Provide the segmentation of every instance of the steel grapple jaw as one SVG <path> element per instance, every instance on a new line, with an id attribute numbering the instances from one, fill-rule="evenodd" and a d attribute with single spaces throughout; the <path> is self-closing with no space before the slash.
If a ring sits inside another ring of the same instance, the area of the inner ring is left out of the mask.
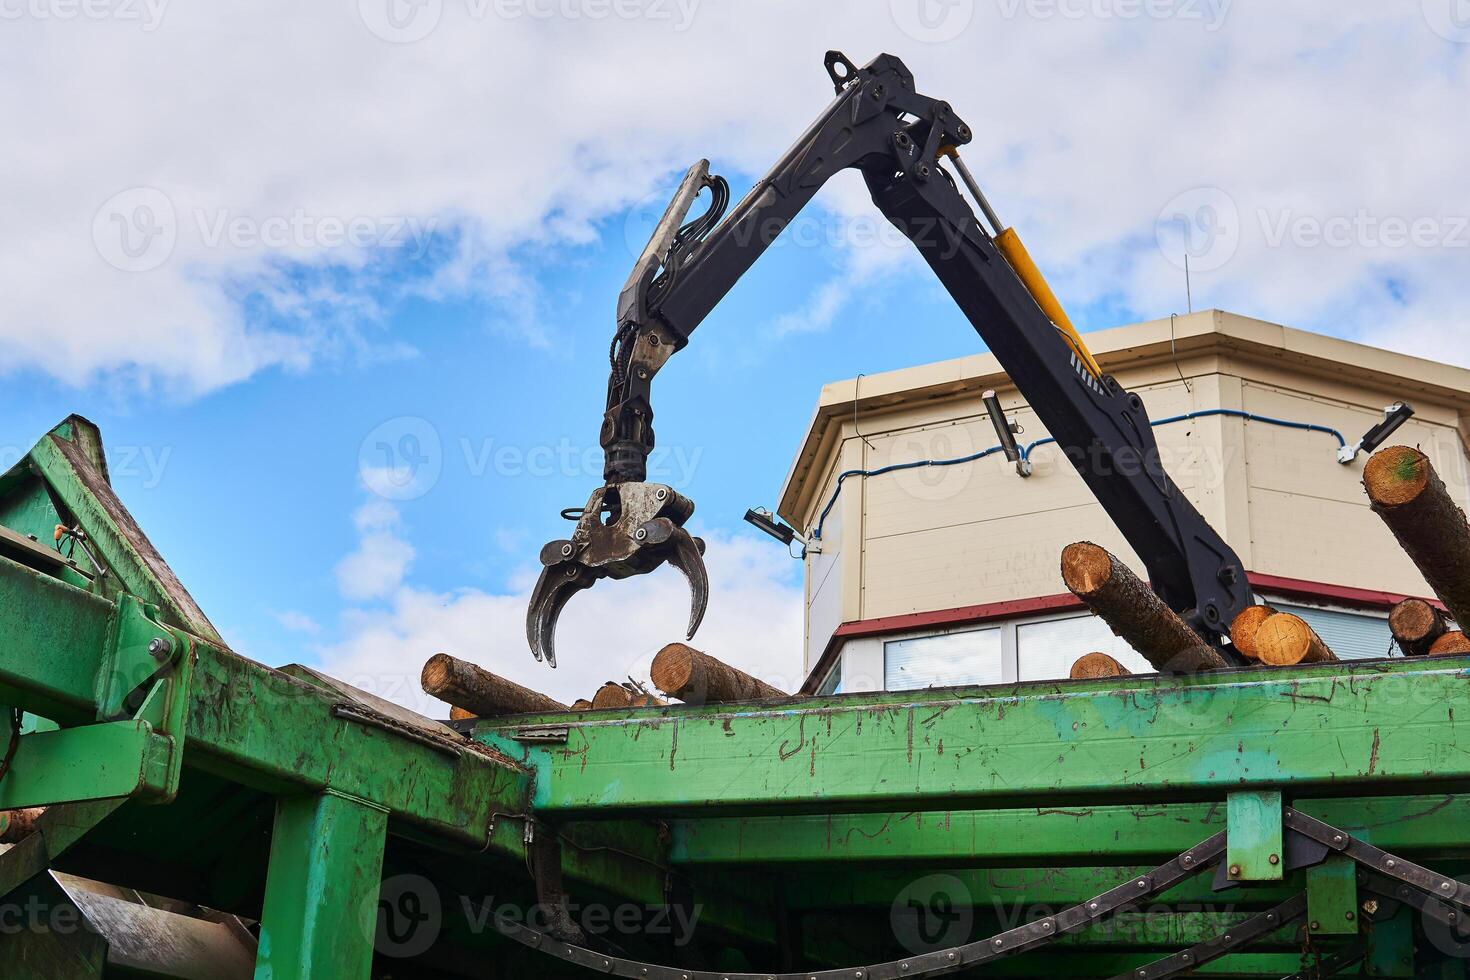
<path id="1" fill-rule="evenodd" d="M 581 512 L 570 538 L 550 541 L 539 554 L 543 569 L 533 592 L 527 616 L 527 639 L 534 657 L 556 667 L 554 635 L 559 615 L 571 596 L 605 578 L 621 579 L 650 572 L 666 561 L 681 571 L 690 583 L 692 600 L 687 637 L 692 638 L 701 623 L 708 601 L 708 579 L 703 560 L 704 541 L 691 535 L 683 526 L 694 510 L 693 502 L 666 485 L 627 481 L 596 489 Z"/>

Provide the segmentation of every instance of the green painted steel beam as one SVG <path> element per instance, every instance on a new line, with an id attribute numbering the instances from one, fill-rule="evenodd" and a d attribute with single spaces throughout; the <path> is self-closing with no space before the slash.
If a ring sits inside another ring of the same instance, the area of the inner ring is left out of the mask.
<path id="1" fill-rule="evenodd" d="M 255 975 L 256 980 L 311 980 L 322 977 L 365 980 L 370 976 L 378 916 L 378 903 L 388 816 L 387 810 L 331 792 L 312 796 L 288 797 L 277 803 Z"/>
<path id="2" fill-rule="evenodd" d="M 529 796 L 530 775 L 504 758 L 472 746 L 432 745 L 396 731 L 337 716 L 341 697 L 199 640 L 185 721 L 185 765 L 202 766 L 269 793 L 295 793 L 334 790 L 369 801 L 418 826 L 472 846 L 485 846 L 493 814 L 523 812 Z M 86 592 L 0 558 L 0 681 L 9 703 L 73 726 L 95 721 L 97 681 L 117 607 Z M 65 788 L 70 799 L 116 795 L 119 784 L 115 780 Z M 67 738 L 87 738 L 79 726 L 54 734 Z"/>
<path id="3" fill-rule="evenodd" d="M 129 797 L 164 785 L 173 744 L 155 733 L 146 722 L 124 721 L 25 735 L 20 738 L 13 764 L 0 781 L 0 809 L 14 809 L 80 801 Z"/>
<path id="4" fill-rule="evenodd" d="M 670 821 L 670 860 L 677 864 L 777 864 L 838 860 L 845 862 L 931 862 L 951 867 L 977 863 L 992 864 L 1048 860 L 1084 863 L 1127 862 L 1144 858 L 1169 859 L 1226 826 L 1226 807 L 1218 803 L 1172 803 L 1156 805 L 1051 807 L 994 810 L 686 818 Z M 1295 804 L 1301 811 L 1389 850 L 1423 853 L 1470 850 L 1465 828 L 1470 825 L 1470 795 L 1299 799 Z"/>
<path id="5" fill-rule="evenodd" d="M 1288 788 L 1295 796 L 1351 792 L 1377 795 L 1439 784 L 1449 789 L 1470 780 L 1470 755 L 1460 751 L 1458 725 L 1470 718 L 1470 673 L 1463 664 L 1414 661 L 1286 669 L 1244 669 L 1215 676 L 1112 678 L 1110 686 L 1052 684 L 815 700 L 809 703 L 641 709 L 602 718 L 550 715 L 568 728 L 565 745 L 515 741 L 515 727 L 484 728 L 476 736 L 536 768 L 535 805 L 539 811 L 611 816 L 620 812 L 843 811 L 1012 806 L 1033 801 L 1061 807 L 1084 801 L 1121 803 L 1159 797 L 1206 799 L 1252 788 Z"/>

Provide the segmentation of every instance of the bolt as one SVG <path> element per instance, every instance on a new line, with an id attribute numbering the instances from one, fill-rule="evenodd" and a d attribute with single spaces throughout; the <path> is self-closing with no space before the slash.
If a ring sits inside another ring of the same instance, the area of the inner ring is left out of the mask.
<path id="1" fill-rule="evenodd" d="M 1233 942 L 1233 936 L 1230 934 L 1226 934 L 1223 938 L 1223 942 L 1227 944 Z"/>
<path id="2" fill-rule="evenodd" d="M 644 528 L 639 528 L 635 533 L 635 539 L 639 541 L 645 540 L 647 536 L 647 530 Z"/>
<path id="3" fill-rule="evenodd" d="M 1441 883 L 1440 888 L 1442 891 L 1449 892 L 1453 892 L 1455 887 L 1453 882 L 1447 880 Z"/>
<path id="4" fill-rule="evenodd" d="M 917 175 L 921 177 L 926 177 L 930 174 L 930 169 L 927 164 L 920 163 L 916 168 Z"/>
<path id="5" fill-rule="evenodd" d="M 947 959 L 951 961 L 956 959 L 957 954 L 954 952 L 949 952 L 947 955 Z M 815 978 L 812 979 L 815 980 Z"/>
<path id="6" fill-rule="evenodd" d="M 1344 836 L 1341 834 L 1334 834 L 1332 838 L 1332 842 L 1339 845 L 1344 842 Z"/>
<path id="7" fill-rule="evenodd" d="M 1053 923 L 1050 921 L 1044 921 L 1041 925 L 1042 930 L 1047 932 L 1051 931 L 1053 927 Z"/>
<path id="8" fill-rule="evenodd" d="M 1146 889 L 1148 886 L 1148 882 L 1146 878 L 1141 878 L 1136 882 L 1136 886 L 1140 889 Z"/>
<path id="9" fill-rule="evenodd" d="M 662 501 L 666 499 L 668 495 L 668 490 L 661 488 L 655 492 L 655 500 Z"/>
<path id="10" fill-rule="evenodd" d="M 1241 867 L 1237 864 L 1233 864 L 1229 866 L 1228 872 L 1231 877 L 1240 877 L 1241 873 Z"/>
<path id="11" fill-rule="evenodd" d="M 565 557 L 569 557 L 573 554 L 574 546 L 570 543 L 562 545 L 561 554 Z"/>
<path id="12" fill-rule="evenodd" d="M 1090 911 L 1097 911 L 1100 905 L 1096 902 L 1091 902 L 1088 907 Z"/>
<path id="13" fill-rule="evenodd" d="M 1276 913 L 1267 913 L 1267 921 L 1273 923 L 1276 921 L 1277 917 Z"/>
<path id="14" fill-rule="evenodd" d="M 996 948 L 1001 948 L 1003 945 L 1003 940 L 999 939 L 995 939 L 992 945 Z"/>
<path id="15" fill-rule="evenodd" d="M 1188 866 L 1194 864 L 1194 857 L 1189 854 L 1184 854 L 1181 860 L 1183 865 Z"/>
<path id="16" fill-rule="evenodd" d="M 1310 924 L 1310 930 L 1317 931 L 1321 929 L 1320 922 L 1313 920 Z"/>
<path id="17" fill-rule="evenodd" d="M 1355 918 L 1355 913 L 1350 910 L 1345 913 L 1345 917 L 1347 921 L 1353 921 Z"/>
<path id="18" fill-rule="evenodd" d="M 1385 863 L 1386 868 L 1392 869 L 1396 867 L 1396 861 L 1390 857 Z"/>
<path id="19" fill-rule="evenodd" d="M 155 637 L 149 641 L 147 648 L 148 652 L 156 659 L 162 660 L 166 658 L 170 651 L 170 646 L 167 641 L 160 637 Z"/>
<path id="20" fill-rule="evenodd" d="M 1192 958 L 1190 953 L 1186 952 L 1181 954 L 1181 960 L 1186 963 L 1191 962 Z"/>
<path id="21" fill-rule="evenodd" d="M 1274 866 L 1280 864 L 1280 859 L 1278 855 L 1274 853 L 1268 856 L 1268 863 Z"/>

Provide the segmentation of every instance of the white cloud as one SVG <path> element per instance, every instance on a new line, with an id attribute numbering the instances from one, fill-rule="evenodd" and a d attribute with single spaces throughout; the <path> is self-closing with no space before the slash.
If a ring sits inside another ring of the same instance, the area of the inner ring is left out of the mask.
<path id="1" fill-rule="evenodd" d="M 354 514 L 354 522 L 360 534 L 357 548 L 339 561 L 335 570 L 339 590 L 346 599 L 361 601 L 385 597 L 399 587 L 415 555 L 413 546 L 398 535 L 399 513 L 388 501 L 372 500 L 360 507 Z"/>
<path id="2" fill-rule="evenodd" d="M 601 683 L 633 676 L 646 683 L 650 659 L 666 642 L 683 639 L 689 608 L 689 592 L 683 576 L 667 566 L 648 576 L 620 582 L 605 581 L 573 598 L 563 613 L 557 636 L 558 669 L 534 661 L 524 639 L 524 622 L 533 578 L 526 576 L 510 594 L 494 594 L 470 588 L 442 594 L 406 585 L 394 591 L 385 609 L 353 610 L 345 616 L 343 639 L 321 650 L 322 668 L 340 679 L 430 715 L 445 717 L 447 708 L 422 693 L 418 677 L 425 659 L 444 651 L 568 703 L 579 697 L 590 697 Z M 753 539 L 709 535 L 706 559 L 711 579 L 710 606 L 693 644 L 786 690 L 795 690 L 802 681 L 802 588 L 790 580 L 795 564 L 781 549 Z"/>
<path id="3" fill-rule="evenodd" d="M 190 393 L 232 383 L 269 367 L 303 370 L 322 358 L 408 352 L 379 328 L 385 306 L 412 293 L 438 298 L 474 293 L 498 306 L 502 328 L 534 341 L 561 327 L 544 317 L 530 269 L 595 234 L 597 222 L 667 183 L 669 172 L 707 154 L 718 171 L 762 172 L 803 128 L 828 96 L 820 52 L 836 44 L 860 61 L 887 49 L 907 59 L 923 91 L 949 100 L 977 131 L 968 162 L 1072 305 L 1108 298 L 1156 315 L 1183 305 L 1182 274 L 1154 244 L 1156 219 L 1168 201 L 1196 187 L 1221 188 L 1239 214 L 1239 245 L 1229 262 L 1195 277 L 1196 305 L 1221 305 L 1385 343 L 1441 335 L 1438 351 L 1467 349 L 1461 295 L 1467 248 L 1448 243 L 1395 247 L 1354 235 L 1343 246 L 1268 241 L 1283 217 L 1321 223 L 1364 212 L 1375 220 L 1436 221 L 1446 232 L 1467 210 L 1462 179 L 1470 164 L 1470 133 L 1462 124 L 1470 60 L 1439 8 L 1454 0 L 1375 4 L 1249 0 L 1136 4 L 1007 0 L 935 7 L 958 19 L 938 29 L 893 12 L 919 0 L 864 5 L 763 1 L 631 5 L 645 16 L 595 18 L 592 5 L 447 0 L 414 8 L 441 12 L 418 43 L 392 44 L 371 33 L 378 2 L 126 5 L 147 17 L 47 17 L 48 0 L 36 0 L 0 34 L 0 107 L 11 134 L 0 207 L 7 220 L 0 246 L 0 356 L 10 368 L 35 367 L 74 384 L 100 376 Z M 446 249 L 419 281 L 384 283 L 381 255 L 422 252 L 432 227 Z M 822 198 L 840 214 L 869 211 L 852 181 Z M 840 297 L 829 291 L 810 310 L 819 322 L 837 315 Z"/>
<path id="4" fill-rule="evenodd" d="M 289 631 L 313 635 L 321 633 L 321 626 L 317 621 L 307 614 L 294 610 L 287 610 L 273 614 L 281 626 Z"/>

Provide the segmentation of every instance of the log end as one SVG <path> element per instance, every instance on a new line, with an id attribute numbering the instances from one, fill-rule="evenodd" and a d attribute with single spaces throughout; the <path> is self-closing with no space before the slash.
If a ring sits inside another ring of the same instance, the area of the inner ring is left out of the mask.
<path id="1" fill-rule="evenodd" d="M 421 687 L 428 693 L 443 689 L 448 682 L 454 668 L 454 658 L 444 653 L 438 653 L 429 658 L 425 663 L 421 673 Z"/>
<path id="2" fill-rule="evenodd" d="M 1277 611 L 1269 605 L 1252 605 L 1243 610 L 1230 625 L 1230 636 L 1233 647 L 1243 656 L 1251 660 L 1259 660 L 1255 640 L 1256 632 L 1264 621 Z"/>
<path id="3" fill-rule="evenodd" d="M 1107 584 L 1112 576 L 1112 557 L 1107 550 L 1092 542 L 1074 542 L 1063 549 L 1061 560 L 1061 572 L 1063 580 L 1070 591 L 1079 596 L 1090 595 Z"/>
<path id="4" fill-rule="evenodd" d="M 1112 656 L 1101 652 L 1091 652 L 1081 657 L 1073 663 L 1069 676 L 1074 679 L 1128 676 L 1132 673 Z"/>
<path id="5" fill-rule="evenodd" d="M 1430 656 L 1445 656 L 1470 654 L 1470 639 L 1463 631 L 1453 630 L 1445 633 L 1433 642 L 1428 651 Z"/>
<path id="6" fill-rule="evenodd" d="M 622 686 L 612 682 L 608 682 L 598 689 L 591 701 L 592 708 L 599 709 L 621 708 L 629 706 L 632 700 L 632 695 Z"/>
<path id="7" fill-rule="evenodd" d="M 696 651 L 684 643 L 672 642 L 663 647 L 655 657 L 650 668 L 650 677 L 654 686 L 665 693 L 676 697 L 690 686 L 693 677 Z"/>
<path id="8" fill-rule="evenodd" d="M 456 706 L 451 706 L 450 713 L 450 720 L 454 721 L 475 719 L 479 717 L 472 712 Z"/>
<path id="9" fill-rule="evenodd" d="M 1392 508 L 1408 503 L 1416 499 L 1428 484 L 1432 470 L 1427 457 L 1416 448 L 1405 446 L 1392 446 L 1380 450 L 1372 455 L 1364 469 L 1363 484 L 1373 504 L 1379 507 Z"/>
<path id="10" fill-rule="evenodd" d="M 576 711 L 585 711 L 591 709 L 593 705 L 591 700 L 579 698 L 574 701 L 570 706 L 571 710 Z"/>
<path id="11" fill-rule="evenodd" d="M 1255 640 L 1259 661 L 1272 666 L 1286 666 L 1337 659 L 1304 620 L 1292 613 L 1277 613 L 1266 618 L 1256 631 Z"/>

